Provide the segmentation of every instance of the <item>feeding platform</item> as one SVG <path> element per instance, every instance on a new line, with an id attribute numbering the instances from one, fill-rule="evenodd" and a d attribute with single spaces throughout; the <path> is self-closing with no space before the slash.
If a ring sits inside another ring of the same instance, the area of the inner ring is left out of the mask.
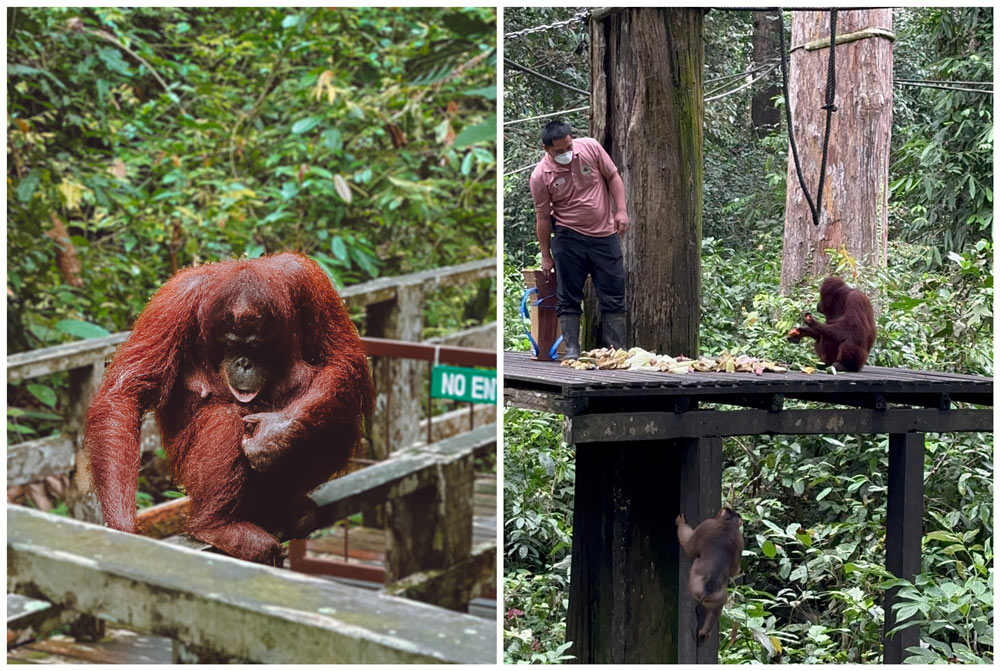
<path id="1" fill-rule="evenodd" d="M 717 662 L 718 632 L 698 644 L 696 605 L 684 587 L 690 564 L 678 545 L 673 519 L 680 512 L 693 522 L 715 515 L 721 500 L 722 436 L 778 434 L 888 434 L 886 566 L 894 575 L 910 579 L 920 570 L 923 503 L 924 433 L 992 431 L 993 380 L 982 376 L 866 366 L 860 373 L 737 373 L 691 372 L 684 375 L 642 370 L 578 370 L 555 363 L 535 361 L 528 353 L 504 352 L 504 401 L 512 406 L 564 415 L 566 440 L 576 445 L 576 490 L 567 640 L 574 642 L 568 653 L 581 663 Z M 914 625 L 884 640 L 884 663 L 902 662 L 906 649 L 919 643 L 919 629 Z M 892 590 L 884 596 L 885 632 L 895 627 Z M 785 407 L 789 400 L 812 402 L 809 407 Z"/>

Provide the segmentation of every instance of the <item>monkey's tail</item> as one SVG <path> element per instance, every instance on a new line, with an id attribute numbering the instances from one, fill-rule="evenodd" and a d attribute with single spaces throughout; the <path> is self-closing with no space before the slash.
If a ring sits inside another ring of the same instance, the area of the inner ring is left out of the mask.
<path id="1" fill-rule="evenodd" d="M 843 366 L 845 370 L 852 372 L 860 371 L 866 363 L 868 352 L 859 346 L 847 343 L 843 343 L 840 347 L 838 353 L 838 360 Z"/>

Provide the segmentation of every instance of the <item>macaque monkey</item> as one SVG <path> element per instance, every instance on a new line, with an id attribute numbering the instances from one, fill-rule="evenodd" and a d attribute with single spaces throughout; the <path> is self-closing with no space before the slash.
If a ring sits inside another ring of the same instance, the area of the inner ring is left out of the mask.
<path id="1" fill-rule="evenodd" d="M 744 542 L 741 533 L 741 517 L 728 507 L 723 507 L 715 518 L 704 520 L 694 530 L 688 525 L 683 514 L 679 514 L 676 519 L 678 541 L 685 552 L 692 560 L 688 584 L 691 595 L 704 609 L 704 621 L 698 633 L 699 640 L 706 640 L 717 622 L 722 609 L 728 598 L 727 586 L 730 578 L 738 574 Z"/>

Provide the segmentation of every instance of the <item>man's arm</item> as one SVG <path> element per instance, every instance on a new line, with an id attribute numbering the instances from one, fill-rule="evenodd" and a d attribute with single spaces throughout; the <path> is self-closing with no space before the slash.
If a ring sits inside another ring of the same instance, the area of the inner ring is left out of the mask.
<path id="1" fill-rule="evenodd" d="M 541 267 L 547 279 L 554 267 L 554 262 L 550 252 L 551 224 L 551 202 L 547 188 L 541 180 L 531 179 L 529 183 L 532 198 L 536 214 L 536 236 L 538 240 L 541 252 Z"/>
<path id="2" fill-rule="evenodd" d="M 615 205 L 615 211 L 614 220 L 617 233 L 622 236 L 629 229 L 629 220 L 627 209 L 625 189 L 619 171 L 603 146 L 598 142 L 591 140 L 590 142 L 595 146 L 599 157 L 598 164 L 599 169 L 606 182 Z"/>
<path id="3" fill-rule="evenodd" d="M 554 261 L 551 255 L 550 249 L 551 227 L 551 216 L 536 210 L 536 234 L 539 244 L 541 252 L 541 264 L 544 275 L 548 277 L 554 267 Z"/>
<path id="4" fill-rule="evenodd" d="M 609 189 L 612 197 L 615 203 L 615 213 L 614 218 L 617 232 L 621 235 L 627 232 L 629 225 L 629 218 L 627 213 L 625 189 L 624 185 L 619 173 L 616 172 L 609 182 Z"/>

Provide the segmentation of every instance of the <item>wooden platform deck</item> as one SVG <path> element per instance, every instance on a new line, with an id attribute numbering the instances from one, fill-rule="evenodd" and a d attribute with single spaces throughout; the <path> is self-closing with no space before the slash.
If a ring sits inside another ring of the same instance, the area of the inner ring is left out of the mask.
<path id="1" fill-rule="evenodd" d="M 953 402 L 993 405 L 993 379 L 980 376 L 868 366 L 858 373 L 797 372 L 753 374 L 747 373 L 709 373 L 693 372 L 682 375 L 651 371 L 609 370 L 578 370 L 551 362 L 535 361 L 528 352 L 504 352 L 504 397 L 516 406 L 551 410 L 571 415 L 583 410 L 582 399 L 597 400 L 603 397 L 686 397 L 693 402 L 762 407 L 762 397 L 780 397 L 784 399 L 818 400 L 857 407 L 883 407 L 888 404 L 914 405 L 924 407 L 942 408 Z"/>

